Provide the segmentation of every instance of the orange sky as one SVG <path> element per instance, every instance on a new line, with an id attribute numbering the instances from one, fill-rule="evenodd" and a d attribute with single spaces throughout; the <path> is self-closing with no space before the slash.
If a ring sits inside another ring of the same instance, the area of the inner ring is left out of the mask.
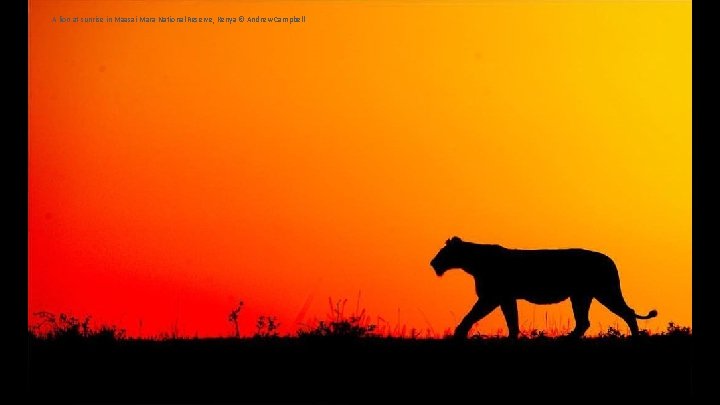
<path id="1" fill-rule="evenodd" d="M 658 319 L 639 322 L 642 328 L 663 329 L 669 320 L 691 326 L 691 2 L 461 2 L 451 5 L 406 2 L 32 1 L 29 8 L 29 315 L 38 310 L 67 311 L 126 327 L 130 335 L 168 333 L 175 323 L 182 335 L 227 335 L 233 331 L 226 318 L 237 300 L 245 300 L 240 329 L 249 334 L 259 314 L 278 316 L 284 333 L 328 312 L 328 297 L 349 299 L 347 313 L 359 305 L 385 325 L 441 331 L 454 327 L 474 302 L 473 279 L 457 270 L 438 280 L 428 263 L 449 236 L 519 248 L 583 247 L 604 252 L 617 262 L 626 301 L 640 313 L 656 307 Z M 306 24 L 190 24 L 52 23 L 52 17 L 181 16 L 306 16 Z M 572 326 L 569 301 L 553 306 L 520 305 L 521 329 Z M 622 321 L 595 301 L 591 310 L 592 333 Z M 486 334 L 504 325 L 499 309 L 477 325 Z"/>

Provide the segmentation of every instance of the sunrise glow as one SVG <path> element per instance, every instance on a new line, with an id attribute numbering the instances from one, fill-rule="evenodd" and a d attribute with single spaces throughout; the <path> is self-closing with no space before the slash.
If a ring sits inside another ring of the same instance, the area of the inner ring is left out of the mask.
<path id="1" fill-rule="evenodd" d="M 186 336 L 227 336 L 233 332 L 227 316 L 240 299 L 246 303 L 239 317 L 242 332 L 250 335 L 259 315 L 277 316 L 284 334 L 328 313 L 328 300 L 347 299 L 347 313 L 365 309 L 371 320 L 392 330 L 416 328 L 440 333 L 455 326 L 475 301 L 472 277 L 455 270 L 438 279 L 428 263 L 449 236 L 514 248 L 581 247 L 606 253 L 617 262 L 625 298 L 640 313 L 657 308 L 658 318 L 640 322 L 640 328 L 661 329 L 670 321 L 691 326 L 691 157 L 691 2 L 602 2 L 406 2 L 285 2 L 45 1 L 30 1 L 29 42 L 29 318 L 38 310 L 92 315 L 95 321 L 119 324 L 133 336 L 154 336 L 175 327 Z M 292 24 L 201 24 L 59 23 L 52 17 L 173 16 L 306 16 L 306 22 Z M 573 327 L 569 301 L 553 306 L 520 305 L 521 329 Z M 622 321 L 595 301 L 590 311 L 591 334 Z M 506 328 L 499 309 L 476 326 L 486 334 Z"/>

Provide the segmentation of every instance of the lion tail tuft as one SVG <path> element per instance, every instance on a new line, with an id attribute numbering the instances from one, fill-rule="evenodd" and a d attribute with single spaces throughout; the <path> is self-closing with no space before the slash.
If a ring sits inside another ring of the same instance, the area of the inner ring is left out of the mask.
<path id="1" fill-rule="evenodd" d="M 636 313 L 636 318 L 641 319 L 650 319 L 655 317 L 659 314 L 658 313 L 657 311 L 653 309 L 645 316 L 637 315 Z"/>

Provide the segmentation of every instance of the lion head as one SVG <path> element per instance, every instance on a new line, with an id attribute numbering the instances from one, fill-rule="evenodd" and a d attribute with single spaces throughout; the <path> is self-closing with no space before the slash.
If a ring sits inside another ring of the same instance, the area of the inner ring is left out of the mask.
<path id="1" fill-rule="evenodd" d="M 448 269 L 458 268 L 462 266 L 462 256 L 463 258 L 462 250 L 464 243 L 459 237 L 455 236 L 446 241 L 445 245 L 430 262 L 430 264 L 433 268 L 438 276 L 442 276 Z"/>

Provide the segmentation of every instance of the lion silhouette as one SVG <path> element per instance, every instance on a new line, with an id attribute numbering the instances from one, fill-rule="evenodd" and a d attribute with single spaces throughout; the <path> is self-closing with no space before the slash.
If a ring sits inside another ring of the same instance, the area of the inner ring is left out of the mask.
<path id="1" fill-rule="evenodd" d="M 648 319 L 657 316 L 657 310 L 651 310 L 647 316 L 639 316 L 626 303 L 621 292 L 618 271 L 612 259 L 602 253 L 581 249 L 530 250 L 508 249 L 501 246 L 466 242 L 455 236 L 447 241 L 430 263 L 439 278 L 449 269 L 461 269 L 474 277 L 478 300 L 457 327 L 454 334 L 455 338 L 466 338 L 472 325 L 500 306 L 508 327 L 510 338 L 516 338 L 519 333 L 517 299 L 523 299 L 535 304 L 554 304 L 570 298 L 575 320 L 575 329 L 567 336 L 580 338 L 590 326 L 588 315 L 592 298 L 596 299 L 611 311 L 621 317 L 628 325 L 633 336 L 638 335 L 639 331 L 636 319 Z"/>

